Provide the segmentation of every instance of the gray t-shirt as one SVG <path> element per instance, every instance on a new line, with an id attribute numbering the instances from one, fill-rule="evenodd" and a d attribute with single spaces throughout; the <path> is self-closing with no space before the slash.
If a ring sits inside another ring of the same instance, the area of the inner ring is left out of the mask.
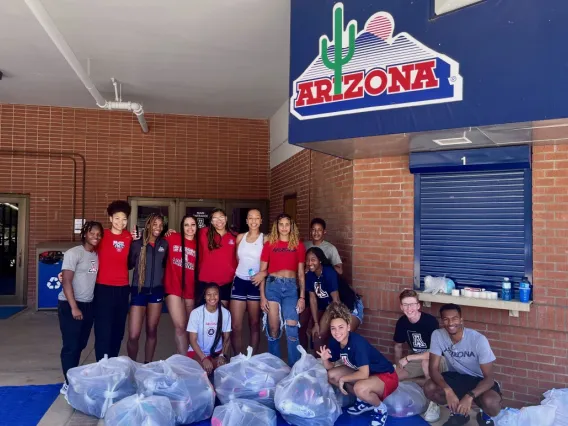
<path id="1" fill-rule="evenodd" d="M 439 356 L 444 356 L 448 367 L 448 371 L 453 371 L 462 374 L 483 378 L 483 374 L 480 367 L 481 364 L 486 364 L 495 361 L 496 358 L 490 347 L 489 343 L 486 337 L 480 333 L 472 329 L 464 328 L 463 337 L 457 344 L 453 344 L 448 333 L 445 329 L 439 329 L 434 331 L 431 338 L 430 352 Z"/>
<path id="2" fill-rule="evenodd" d="M 79 302 L 92 302 L 94 295 L 94 290 L 97 274 L 99 267 L 99 261 L 96 252 L 90 252 L 85 250 L 83 246 L 76 246 L 65 252 L 63 261 L 62 270 L 74 271 L 74 275 L 72 283 L 75 300 Z M 62 289 L 58 296 L 58 300 L 65 301 L 67 300 Z"/>
<path id="3" fill-rule="evenodd" d="M 334 245 L 324 240 L 317 247 L 321 249 L 324 253 L 333 266 L 340 264 L 342 264 L 342 262 L 337 249 Z M 309 241 L 305 242 L 306 251 L 307 250 L 315 245 L 311 242 L 313 241 Z"/>

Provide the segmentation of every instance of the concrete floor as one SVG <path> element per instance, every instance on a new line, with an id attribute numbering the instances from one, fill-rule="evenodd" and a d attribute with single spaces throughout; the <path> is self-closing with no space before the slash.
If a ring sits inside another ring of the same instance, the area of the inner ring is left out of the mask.
<path id="1" fill-rule="evenodd" d="M 0 357 L 3 361 L 0 365 L 0 386 L 62 383 L 63 379 L 59 357 L 61 346 L 61 338 L 58 320 L 56 312 L 48 311 L 36 312 L 28 309 L 6 320 L 0 320 Z M 104 425 L 104 421 L 85 415 L 72 409 L 61 395 L 60 395 L 44 416 L 38 426 L 87 426 Z M 175 347 L 173 337 L 173 327 L 168 314 L 162 316 L 158 334 L 158 343 L 155 359 L 165 359 L 175 353 Z M 81 364 L 95 362 L 93 343 L 94 339 L 92 335 L 88 345 L 83 352 Z M 447 410 L 443 409 L 441 420 L 433 425 L 441 426 L 448 417 Z M 261 337 L 261 351 L 265 351 L 267 346 L 266 338 Z M 473 412 L 472 419 L 468 426 L 477 426 Z M 141 336 L 140 350 L 143 350 L 145 337 Z M 126 355 L 125 340 L 120 355 Z"/>

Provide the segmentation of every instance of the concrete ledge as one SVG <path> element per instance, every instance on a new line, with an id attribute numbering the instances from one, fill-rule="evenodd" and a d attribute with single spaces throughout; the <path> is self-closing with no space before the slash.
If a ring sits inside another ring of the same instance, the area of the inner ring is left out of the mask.
<path id="1" fill-rule="evenodd" d="M 418 292 L 419 300 L 423 302 L 426 307 L 430 307 L 432 302 L 441 304 L 454 303 L 463 306 L 469 306 L 492 309 L 503 310 L 508 310 L 510 316 L 517 317 L 519 316 L 519 312 L 530 312 L 531 306 L 533 302 L 525 303 L 517 301 L 507 301 L 499 300 L 481 299 L 462 296 L 455 296 L 444 294 L 438 294 L 434 295 L 429 293 Z"/>

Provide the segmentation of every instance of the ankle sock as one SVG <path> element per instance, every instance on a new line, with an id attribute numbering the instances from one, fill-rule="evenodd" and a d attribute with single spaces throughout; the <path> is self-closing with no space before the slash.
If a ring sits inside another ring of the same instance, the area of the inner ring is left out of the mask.
<path id="1" fill-rule="evenodd" d="M 382 401 L 381 404 L 379 406 L 375 406 L 374 410 L 376 411 L 387 412 L 387 408 L 385 404 Z"/>

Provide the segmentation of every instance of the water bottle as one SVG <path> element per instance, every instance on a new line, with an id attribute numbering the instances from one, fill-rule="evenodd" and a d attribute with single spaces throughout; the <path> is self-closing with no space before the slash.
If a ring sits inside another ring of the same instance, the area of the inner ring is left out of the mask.
<path id="1" fill-rule="evenodd" d="M 502 283 L 502 286 L 501 297 L 503 301 L 511 301 L 512 297 L 512 294 L 511 283 L 509 280 L 509 278 L 505 277 Z"/>
<path id="2" fill-rule="evenodd" d="M 253 268 L 250 268 L 248 271 L 250 279 L 252 280 L 252 279 L 255 274 L 255 272 Z"/>
<path id="3" fill-rule="evenodd" d="M 532 294 L 532 286 L 530 282 L 527 277 L 524 277 L 520 284 L 519 295 L 520 301 L 524 303 L 526 303 L 530 302 Z"/>

